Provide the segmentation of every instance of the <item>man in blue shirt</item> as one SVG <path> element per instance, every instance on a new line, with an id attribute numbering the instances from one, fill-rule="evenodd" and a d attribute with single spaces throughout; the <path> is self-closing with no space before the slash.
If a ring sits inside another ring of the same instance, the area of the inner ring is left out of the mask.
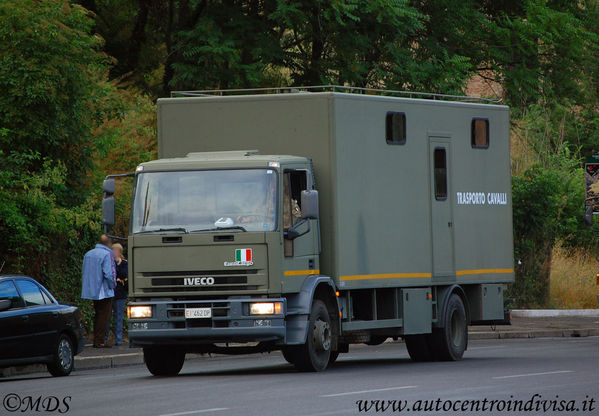
<path id="1" fill-rule="evenodd" d="M 116 271 L 113 252 L 110 248 L 112 241 L 107 235 L 103 234 L 95 248 L 87 252 L 84 257 L 82 271 L 82 298 L 93 300 L 95 313 L 94 320 L 94 339 L 93 343 L 95 348 L 109 348 L 110 346 L 104 343 L 104 338 L 109 320 L 116 283 Z"/>

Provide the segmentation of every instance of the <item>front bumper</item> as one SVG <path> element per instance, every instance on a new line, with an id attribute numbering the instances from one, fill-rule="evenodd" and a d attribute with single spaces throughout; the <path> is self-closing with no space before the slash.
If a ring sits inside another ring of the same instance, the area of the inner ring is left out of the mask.
<path id="1" fill-rule="evenodd" d="M 161 301 L 131 302 L 130 306 L 143 305 L 152 306 L 152 318 L 134 319 L 129 318 L 129 339 L 131 347 L 163 346 L 178 346 L 191 348 L 195 346 L 218 343 L 272 342 L 284 344 L 286 335 L 286 298 L 274 298 L 266 299 L 241 299 L 172 301 L 168 300 Z M 277 315 L 249 315 L 249 304 L 254 302 L 282 302 L 282 313 Z M 185 319 L 185 308 L 211 308 L 212 318 L 203 318 Z"/>

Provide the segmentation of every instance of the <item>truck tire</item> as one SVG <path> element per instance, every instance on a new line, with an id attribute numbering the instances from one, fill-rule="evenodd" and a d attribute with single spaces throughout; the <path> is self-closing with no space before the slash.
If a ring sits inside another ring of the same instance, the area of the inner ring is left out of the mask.
<path id="1" fill-rule="evenodd" d="M 65 334 L 61 334 L 55 347 L 53 353 L 53 361 L 47 364 L 47 368 L 50 374 L 55 377 L 66 376 L 70 374 L 74 366 L 74 355 L 73 344 L 69 336 Z"/>
<path id="2" fill-rule="evenodd" d="M 284 359 L 289 363 L 293 365 L 296 360 L 296 350 L 292 347 L 283 347 L 281 351 Z"/>
<path id="3" fill-rule="evenodd" d="M 450 296 L 444 316 L 442 316 L 443 328 L 434 328 L 430 340 L 430 346 L 435 359 L 441 361 L 456 361 L 461 359 L 467 347 L 468 339 L 468 334 L 467 317 L 464 305 L 462 299 L 456 293 Z"/>
<path id="4" fill-rule="evenodd" d="M 328 366 L 330 366 L 334 364 L 339 356 L 339 351 L 331 351 L 331 353 L 329 359 Z"/>
<path id="5" fill-rule="evenodd" d="M 156 376 L 174 376 L 179 373 L 183 366 L 185 358 L 185 353 L 172 348 L 158 347 L 148 347 L 143 349 L 145 363 L 150 373 Z"/>
<path id="6" fill-rule="evenodd" d="M 434 358 L 433 354 L 431 350 L 430 343 L 431 334 L 417 334 L 415 335 L 408 335 L 404 337 L 405 344 L 411 359 L 416 362 L 423 362 L 432 361 Z"/>
<path id="7" fill-rule="evenodd" d="M 330 315 L 324 302 L 320 300 L 316 299 L 313 303 L 309 321 L 307 338 L 305 344 L 297 347 L 294 359 L 294 364 L 297 369 L 301 371 L 322 371 L 326 369 L 329 364 L 331 353 L 331 339 L 332 335 Z"/>

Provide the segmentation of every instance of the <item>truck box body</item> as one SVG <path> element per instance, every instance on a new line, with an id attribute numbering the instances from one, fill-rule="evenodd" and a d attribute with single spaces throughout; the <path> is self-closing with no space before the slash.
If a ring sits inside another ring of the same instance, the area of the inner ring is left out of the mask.
<path id="1" fill-rule="evenodd" d="M 321 237 L 320 274 L 332 277 L 341 290 L 374 288 L 507 283 L 513 281 L 512 209 L 509 155 L 509 110 L 506 106 L 483 104 L 325 92 L 265 95 L 177 98 L 159 99 L 158 104 L 158 139 L 160 159 L 182 157 L 190 153 L 258 149 L 261 155 L 292 155 L 313 159 L 316 186 L 319 192 Z M 403 114 L 405 122 L 405 144 L 388 143 L 390 113 Z M 487 120 L 488 146 L 472 146 L 473 120 Z M 435 167 L 441 181 L 446 174 L 446 187 L 441 194 L 435 194 Z M 296 285 L 283 283 L 283 292 L 296 290 Z"/>

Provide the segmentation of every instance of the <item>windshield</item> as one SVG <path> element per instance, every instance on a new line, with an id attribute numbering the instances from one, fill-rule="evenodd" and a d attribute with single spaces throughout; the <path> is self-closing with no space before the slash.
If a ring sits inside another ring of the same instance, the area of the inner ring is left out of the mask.
<path id="1" fill-rule="evenodd" d="M 217 229 L 238 229 L 242 231 L 274 231 L 276 227 L 276 172 L 271 169 L 247 169 L 237 170 L 150 172 L 138 174 L 135 194 L 132 224 L 132 233 L 159 231 L 178 231 L 195 232 Z"/>

